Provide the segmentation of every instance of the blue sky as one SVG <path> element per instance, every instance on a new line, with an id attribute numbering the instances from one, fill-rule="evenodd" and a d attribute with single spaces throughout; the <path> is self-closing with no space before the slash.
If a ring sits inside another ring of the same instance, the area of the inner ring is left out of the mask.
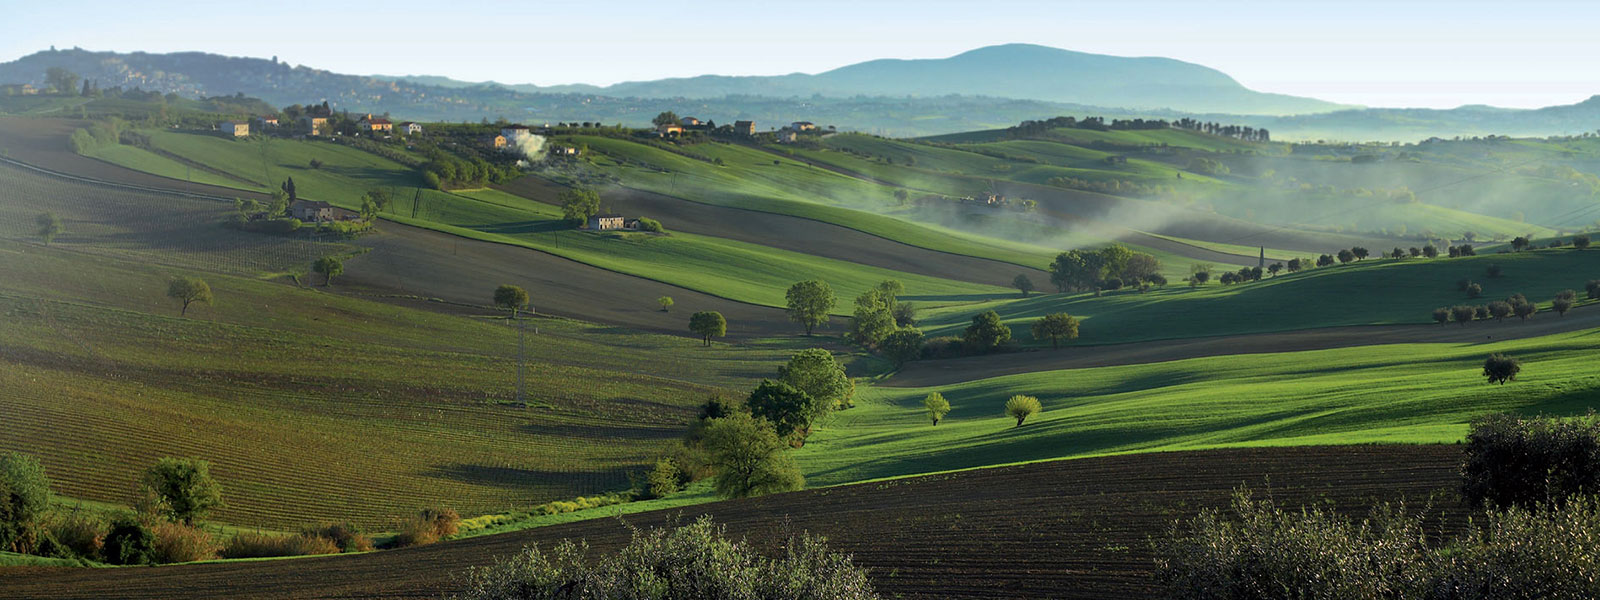
<path id="1" fill-rule="evenodd" d="M 703 74 L 771 74 L 820 71 L 868 59 L 942 57 L 989 44 L 1024 42 L 1113 55 L 1172 57 L 1221 69 L 1251 88 L 1373 106 L 1451 107 L 1464 104 L 1528 107 L 1577 102 L 1600 92 L 1600 3 L 1572 1 L 1487 2 L 1465 1 L 1368 2 L 1140 1 L 1098 2 L 989 0 L 684 2 L 523 0 L 247 2 L 0 0 L 0 62 L 50 47 L 159 52 L 187 50 L 265 57 L 346 73 L 429 74 L 512 83 L 599 83 Z"/>

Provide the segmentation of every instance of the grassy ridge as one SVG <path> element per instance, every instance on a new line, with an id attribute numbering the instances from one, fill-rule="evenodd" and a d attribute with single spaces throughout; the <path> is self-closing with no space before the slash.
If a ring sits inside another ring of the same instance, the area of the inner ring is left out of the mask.
<path id="1" fill-rule="evenodd" d="M 1493 411 L 1578 415 L 1598 404 L 1600 377 L 1593 369 L 1593 357 L 1600 348 L 1600 329 L 1517 341 L 1488 344 L 1414 344 L 1277 354 L 1214 357 L 1155 364 L 1033 373 L 979 380 L 936 389 L 950 401 L 953 411 L 936 427 L 927 420 L 920 401 L 931 389 L 865 387 L 855 408 L 835 415 L 797 455 L 811 486 L 828 485 L 886 477 L 1016 462 L 1103 454 L 1239 446 L 1380 443 L 1450 443 L 1461 439 L 1471 417 Z M 1504 386 L 1486 385 L 1480 373 L 1485 355 L 1502 351 L 1518 357 L 1525 367 L 1517 381 Z M 1037 395 L 1045 409 L 1019 429 L 1001 408 L 1012 394 Z"/>
<path id="2" fill-rule="evenodd" d="M 995 309 L 1011 327 L 1017 340 L 1031 340 L 1027 329 L 1031 321 L 1047 313 L 1066 312 L 1082 319 L 1080 343 L 1092 344 L 1289 330 L 1360 324 L 1427 323 L 1433 308 L 1462 304 L 1484 304 L 1519 292 L 1548 310 L 1550 300 L 1562 289 L 1576 289 L 1581 297 L 1586 280 L 1600 278 L 1600 252 L 1575 250 L 1566 248 L 1450 259 L 1368 260 L 1227 286 L 1213 282 L 1199 288 L 1188 288 L 1182 281 L 1142 294 L 1132 290 L 1103 294 L 1047 294 L 1030 298 L 979 302 L 924 311 L 922 327 L 931 334 L 958 334 L 975 311 Z M 1483 286 L 1483 298 L 1471 299 L 1457 289 L 1459 279 L 1470 279 Z M 1503 277 L 1487 278 L 1487 267 L 1493 264 L 1502 267 Z"/>

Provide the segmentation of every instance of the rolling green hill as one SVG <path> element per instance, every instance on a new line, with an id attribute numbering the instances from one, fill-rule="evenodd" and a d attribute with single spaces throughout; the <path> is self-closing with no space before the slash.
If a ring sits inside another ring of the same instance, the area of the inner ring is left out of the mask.
<path id="1" fill-rule="evenodd" d="M 1375 259 L 1264 278 L 1260 281 L 1223 286 L 1215 281 L 1195 289 L 1176 281 L 1164 288 L 1142 293 L 1126 290 L 1101 294 L 1050 294 L 949 306 L 922 311 L 921 327 L 931 335 L 958 335 L 975 313 L 994 309 L 1013 329 L 1015 339 L 1035 344 L 1027 327 L 1045 313 L 1066 312 L 1081 319 L 1079 345 L 1276 331 L 1363 324 L 1428 323 L 1433 308 L 1463 304 L 1481 305 L 1519 292 L 1547 309 L 1556 292 L 1575 288 L 1581 297 L 1586 282 L 1600 277 L 1600 251 L 1576 251 L 1569 247 L 1508 254 L 1497 254 L 1451 259 Z M 1458 290 L 1457 282 L 1466 278 L 1483 286 L 1483 297 L 1475 299 Z M 1504 276 L 1492 279 L 1486 275 L 1488 265 L 1500 265 Z"/>

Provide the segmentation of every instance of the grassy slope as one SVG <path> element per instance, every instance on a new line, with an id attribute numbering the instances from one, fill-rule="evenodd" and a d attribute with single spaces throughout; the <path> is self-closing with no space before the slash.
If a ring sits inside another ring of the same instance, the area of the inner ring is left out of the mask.
<path id="1" fill-rule="evenodd" d="M 233 524 L 293 527 L 314 521 L 351 519 L 373 527 L 426 504 L 446 504 L 470 515 L 626 486 L 626 472 L 640 468 L 677 435 L 697 404 L 714 389 L 748 387 L 753 373 L 769 373 L 790 351 L 781 344 L 749 348 L 699 348 L 696 341 L 544 319 L 529 344 L 529 408 L 514 406 L 516 332 L 497 321 L 448 316 L 242 278 L 207 273 L 218 302 L 196 307 L 183 319 L 161 291 L 174 270 L 28 244 L 2 242 L 0 260 L 8 276 L 0 295 L 5 361 L 0 361 L 0 411 L 9 416 L 0 433 L 0 448 L 40 454 L 62 494 L 93 500 L 128 503 L 138 471 L 162 455 L 198 456 L 213 461 L 230 505 L 218 517 Z"/>
<path id="2" fill-rule="evenodd" d="M 597 235 L 563 230 L 559 210 L 544 204 L 491 190 L 455 193 L 416 189 L 416 173 L 387 159 L 334 143 L 285 140 L 266 141 L 265 160 L 261 142 L 234 141 L 197 133 L 157 132 L 151 136 L 158 148 L 259 183 L 293 176 L 300 195 L 354 208 L 365 189 L 384 186 L 393 189 L 396 200 L 389 219 L 487 240 L 535 248 L 605 268 L 745 302 L 782 307 L 786 286 L 801 279 L 820 278 L 830 283 L 842 298 L 851 298 L 883 279 L 898 279 L 920 294 L 957 296 L 1004 294 L 1004 289 L 904 273 L 712 237 L 678 234 L 663 237 L 620 234 Z M 307 166 L 313 157 L 325 163 L 319 170 Z"/>
<path id="3" fill-rule="evenodd" d="M 1448 443 L 1462 439 L 1469 419 L 1492 410 L 1578 414 L 1595 407 L 1600 381 L 1593 368 L 1593 354 L 1600 350 L 1600 330 L 1489 344 L 1396 345 L 1282 354 L 1214 357 L 1144 365 L 1034 373 L 973 381 L 938 389 L 954 408 L 938 426 L 929 424 L 920 402 L 931 389 L 865 387 L 854 409 L 837 414 L 807 444 L 798 456 L 811 486 L 1024 461 L 1118 453 L 1237 446 L 1376 443 Z M 1483 357 L 1494 351 L 1518 356 L 1525 368 L 1517 381 L 1504 386 L 1486 385 L 1480 374 Z M 1045 409 L 1020 428 L 1002 412 L 1005 399 L 1014 394 L 1036 395 Z"/>
<path id="4" fill-rule="evenodd" d="M 1586 281 L 1600 276 L 1600 251 L 1578 251 L 1568 248 L 1501 255 L 1485 255 L 1456 259 L 1411 259 L 1400 261 L 1377 259 L 1267 278 L 1259 282 L 1222 286 L 1215 281 L 1195 290 L 1176 280 L 1166 288 L 1144 293 L 1122 291 L 1095 297 L 1091 294 L 1042 295 L 1023 300 L 990 301 L 923 311 L 921 326 L 932 335 L 957 335 L 975 312 L 994 309 L 1013 327 L 1015 338 L 1031 342 L 1027 327 L 1031 321 L 1047 313 L 1067 312 L 1083 320 L 1078 343 L 1093 344 L 1287 330 L 1346 325 L 1430 322 L 1431 309 L 1458 304 L 1483 304 L 1521 292 L 1547 309 L 1554 293 L 1567 288 L 1582 291 Z M 1457 290 L 1456 282 L 1464 278 L 1479 282 L 1484 287 L 1483 298 L 1470 299 Z M 1500 264 L 1505 275 L 1492 280 L 1484 275 L 1489 264 Z"/>
<path id="5" fill-rule="evenodd" d="M 578 136 L 574 138 L 610 158 L 599 163 L 603 171 L 616 175 L 628 186 L 705 203 L 769 212 L 823 221 L 914 246 L 1028 266 L 1049 262 L 1055 251 L 1051 248 L 974 234 L 932 224 L 898 219 L 891 208 L 892 188 L 837 174 L 746 147 L 714 143 L 695 145 L 686 150 L 709 159 L 721 158 L 725 164 L 718 166 L 639 143 L 602 137 Z"/>

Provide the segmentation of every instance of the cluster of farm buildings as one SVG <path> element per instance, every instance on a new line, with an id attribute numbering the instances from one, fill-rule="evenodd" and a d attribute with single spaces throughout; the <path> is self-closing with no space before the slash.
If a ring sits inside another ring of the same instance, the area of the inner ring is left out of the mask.
<path id="1" fill-rule="evenodd" d="M 264 115 L 245 120 L 232 120 L 219 122 L 217 128 L 225 137 L 244 137 L 256 133 L 283 132 L 283 127 L 289 124 L 281 123 L 278 115 Z M 406 135 L 414 135 L 422 133 L 422 127 L 420 123 L 409 121 L 402 122 L 397 125 L 387 118 L 375 116 L 368 112 L 358 121 L 357 126 L 360 131 L 376 134 L 392 134 L 397 128 Z M 309 136 L 316 136 L 327 129 L 329 115 L 312 113 L 300 116 L 292 125 L 293 132 Z"/>

